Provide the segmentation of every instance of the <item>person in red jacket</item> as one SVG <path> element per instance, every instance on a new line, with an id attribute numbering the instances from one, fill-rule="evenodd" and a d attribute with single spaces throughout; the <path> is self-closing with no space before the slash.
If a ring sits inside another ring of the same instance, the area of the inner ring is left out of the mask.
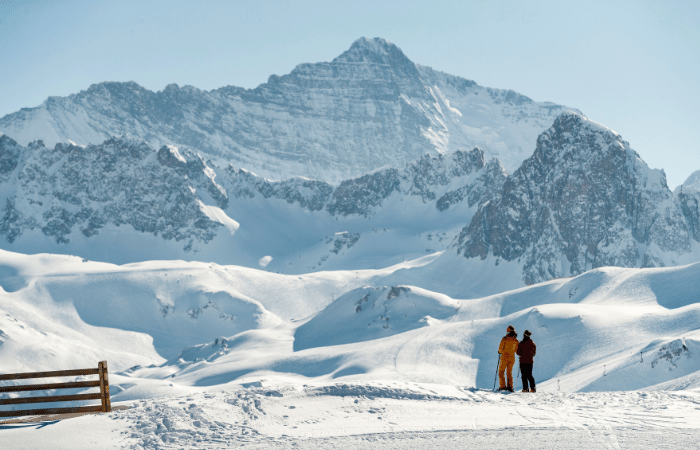
<path id="1" fill-rule="evenodd" d="M 527 329 L 524 333 L 524 338 L 519 344 L 517 350 L 517 355 L 519 356 L 520 366 L 520 370 L 522 374 L 523 392 L 536 392 L 535 381 L 532 374 L 534 359 L 533 359 L 536 353 L 536 345 L 531 339 L 531 332 Z M 529 383 L 529 390 L 528 387 L 528 381 Z"/>
<path id="2" fill-rule="evenodd" d="M 499 390 L 513 391 L 513 384 L 512 369 L 515 362 L 515 356 L 519 343 L 517 339 L 517 334 L 513 326 L 508 326 L 507 331 L 507 335 L 502 338 L 498 352 L 500 355 L 500 363 L 498 372 L 500 384 Z M 506 371 L 507 373 L 507 386 L 506 383 Z"/>

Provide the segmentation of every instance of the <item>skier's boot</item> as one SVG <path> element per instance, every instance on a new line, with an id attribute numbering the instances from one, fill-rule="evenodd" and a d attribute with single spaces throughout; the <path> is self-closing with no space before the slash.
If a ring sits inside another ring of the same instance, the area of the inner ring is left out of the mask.
<path id="1" fill-rule="evenodd" d="M 533 386 L 530 391 L 532 393 L 536 393 L 536 388 Z"/>
<path id="2" fill-rule="evenodd" d="M 514 391 L 512 386 L 508 386 L 505 390 L 509 392 L 513 392 Z"/>
<path id="3" fill-rule="evenodd" d="M 530 392 L 528 389 L 529 388 L 524 388 L 521 392 L 525 393 Z"/>

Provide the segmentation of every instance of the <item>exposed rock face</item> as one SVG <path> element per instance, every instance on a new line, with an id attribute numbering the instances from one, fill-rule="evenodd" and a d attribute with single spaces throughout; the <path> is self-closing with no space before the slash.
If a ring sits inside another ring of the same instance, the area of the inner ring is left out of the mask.
<path id="1" fill-rule="evenodd" d="M 200 197 L 205 191 L 213 207 L 225 209 L 228 201 L 225 190 L 214 181 L 215 174 L 198 156 L 187 152 L 180 154 L 176 148 L 164 146 L 157 153 L 142 142 L 126 139 L 111 139 L 100 145 L 92 145 L 85 148 L 73 145 L 58 144 L 52 149 L 46 148 L 40 140 L 23 149 L 6 136 L 0 139 L 0 175 L 5 178 L 7 195 L 0 220 L 0 233 L 10 244 L 25 231 L 38 228 L 59 243 L 69 243 L 68 236 L 77 226 L 85 237 L 95 236 L 106 224 L 131 226 L 137 231 L 154 234 L 168 240 L 185 241 L 183 245 L 191 245 L 193 240 L 207 242 L 212 239 L 221 223 L 210 218 Z"/>
<path id="2" fill-rule="evenodd" d="M 690 233 L 696 241 L 700 242 L 700 169 L 692 174 L 683 184 L 676 189 L 675 196 L 680 207 L 686 219 Z"/>
<path id="3" fill-rule="evenodd" d="M 650 267 L 674 264 L 677 258 L 692 251 L 685 216 L 667 186 L 664 171 L 650 169 L 619 135 L 575 113 L 564 113 L 538 139 L 535 152 L 505 183 L 496 198 L 480 207 L 470 224 L 464 227 L 457 241 L 458 252 L 468 258 L 493 256 L 508 261 L 519 260 L 523 266 L 523 281 L 530 284 L 558 277 L 579 274 L 589 269 L 603 266 Z"/>
<path id="4" fill-rule="evenodd" d="M 4 135 L 0 135 L 0 182 L 6 182 L 10 177 L 17 166 L 22 148 L 12 139 Z"/>
<path id="5" fill-rule="evenodd" d="M 33 251 L 72 251 L 74 244 L 89 245 L 117 230 L 136 230 L 139 244 L 156 250 L 164 240 L 177 243 L 177 257 L 197 258 L 194 253 L 222 249 L 215 260 L 230 264 L 236 251 L 247 251 L 240 261 L 260 261 L 260 255 L 272 255 L 277 247 L 264 246 L 272 239 L 300 240 L 288 256 L 281 251 L 279 260 L 293 269 L 327 266 L 360 249 L 369 253 L 378 241 L 376 232 L 411 226 L 410 236 L 428 233 L 425 239 L 409 237 L 414 252 L 435 252 L 447 246 L 448 236 L 475 215 L 456 240 L 457 251 L 466 257 L 519 262 L 526 284 L 579 273 L 600 266 L 647 267 L 682 264 L 697 260 L 700 237 L 700 193 L 690 181 L 674 195 L 667 189 L 664 172 L 650 169 L 619 135 L 575 113 L 564 113 L 539 138 L 535 153 L 510 177 L 497 158 L 486 161 L 485 152 L 478 148 L 431 156 L 427 154 L 400 168 L 384 168 L 337 184 L 297 177 L 276 182 L 232 166 L 222 169 L 190 151 L 164 145 L 156 150 L 139 140 L 115 137 L 101 144 L 83 147 L 58 143 L 52 150 L 37 141 L 24 148 L 6 136 L 0 136 L 0 234 L 8 250 L 23 245 Z M 223 231 L 235 232 L 239 214 L 245 231 L 230 239 L 246 236 L 245 248 L 238 240 L 213 241 Z M 135 250 L 125 245 L 124 253 Z"/>
<path id="6" fill-rule="evenodd" d="M 231 219 L 238 211 L 228 208 L 229 197 L 275 199 L 297 206 L 300 210 L 319 211 L 332 217 L 358 217 L 368 221 L 383 208 L 391 196 L 397 201 L 413 198 L 430 207 L 436 216 L 450 208 L 462 204 L 469 208 L 489 200 L 508 175 L 496 158 L 485 165 L 483 151 L 476 149 L 432 157 L 427 155 L 401 169 L 386 169 L 335 185 L 323 181 L 295 178 L 283 181 L 271 181 L 231 166 L 217 174 L 198 154 L 166 145 L 156 151 L 141 141 L 125 138 L 113 138 L 101 144 L 84 147 L 61 144 L 50 150 L 39 140 L 24 148 L 6 136 L 0 136 L 0 186 L 6 194 L 0 220 L 0 234 L 11 244 L 27 230 L 39 230 L 58 244 L 69 244 L 71 234 L 79 230 L 86 239 L 95 236 L 106 226 L 117 227 L 127 224 L 137 231 L 168 240 L 182 241 L 183 248 L 188 252 L 194 242 L 205 244 L 212 240 L 223 225 L 235 228 L 239 225 Z M 341 248 L 349 248 L 359 240 L 359 233 L 346 233 L 336 236 L 332 250 L 337 254 Z"/>
<path id="7" fill-rule="evenodd" d="M 698 192 L 700 192 L 700 169 L 691 174 L 685 182 L 680 186 L 678 186 L 674 192 L 674 194 L 678 194 L 683 193 L 688 194 Z"/>
<path id="8" fill-rule="evenodd" d="M 167 144 L 194 149 L 224 166 L 230 163 L 271 179 L 284 179 L 300 176 L 336 183 L 361 176 L 380 167 L 400 167 L 428 152 L 432 155 L 478 146 L 484 150 L 487 157 L 498 156 L 508 170 L 514 170 L 533 150 L 537 136 L 566 108 L 550 103 L 538 103 L 512 91 L 484 88 L 471 81 L 413 64 L 396 45 L 382 39 L 360 38 L 345 52 L 330 62 L 298 65 L 289 75 L 270 77 L 268 81 L 254 89 L 226 87 L 207 92 L 190 86 L 169 85 L 161 92 L 152 92 L 134 83 L 101 83 L 66 98 L 51 97 L 38 107 L 19 111 L 0 118 L 0 131 L 22 144 L 41 139 L 49 145 L 70 140 L 81 145 L 98 144 L 111 137 L 124 135 L 140 139 L 157 148 Z"/>
<path id="9" fill-rule="evenodd" d="M 227 175 L 223 182 L 230 195 L 250 197 L 261 195 L 265 198 L 278 198 L 312 211 L 324 210 L 335 216 L 346 216 L 357 215 L 368 218 L 377 213 L 392 195 L 421 198 L 422 203 L 433 203 L 438 212 L 442 212 L 463 201 L 470 207 L 480 204 L 492 198 L 507 177 L 507 172 L 496 158 L 485 164 L 484 153 L 481 149 L 475 148 L 469 152 L 458 150 L 446 156 L 440 155 L 434 157 L 426 155 L 400 169 L 391 168 L 377 171 L 358 178 L 343 181 L 337 187 L 321 181 L 298 178 L 278 182 L 261 178 L 245 170 L 236 169 L 231 166 L 225 170 Z"/>

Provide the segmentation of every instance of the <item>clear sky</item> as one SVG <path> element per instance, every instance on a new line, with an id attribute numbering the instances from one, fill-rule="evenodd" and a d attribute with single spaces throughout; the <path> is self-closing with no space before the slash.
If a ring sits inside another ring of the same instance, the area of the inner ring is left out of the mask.
<path id="1" fill-rule="evenodd" d="M 438 1 L 382 0 L 326 1 L 178 1 L 174 0 L 64 1 L 0 0 L 0 115 L 41 104 L 49 95 L 65 96 L 102 81 L 134 81 L 151 90 L 161 90 L 170 82 L 209 90 L 230 84 L 250 88 L 266 81 L 269 75 L 289 73 L 297 63 L 327 61 L 339 55 L 361 36 L 385 38 L 397 44 L 412 61 L 492 87 L 512 89 L 539 101 L 551 101 L 582 110 L 587 116 L 619 132 L 652 168 L 665 168 L 671 189 L 700 167 L 700 1 L 560 1 Z"/>

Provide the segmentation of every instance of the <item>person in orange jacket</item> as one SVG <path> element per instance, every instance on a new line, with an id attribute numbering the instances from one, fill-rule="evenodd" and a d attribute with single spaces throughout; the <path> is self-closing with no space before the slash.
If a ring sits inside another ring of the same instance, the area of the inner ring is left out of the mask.
<path id="1" fill-rule="evenodd" d="M 509 325 L 507 329 L 507 335 L 502 338 L 498 352 L 500 355 L 500 363 L 498 372 L 500 385 L 499 390 L 505 390 L 513 392 L 513 379 L 512 370 L 515 363 L 515 355 L 519 345 L 516 332 L 513 326 Z M 506 371 L 507 373 L 507 386 L 506 383 Z"/>

